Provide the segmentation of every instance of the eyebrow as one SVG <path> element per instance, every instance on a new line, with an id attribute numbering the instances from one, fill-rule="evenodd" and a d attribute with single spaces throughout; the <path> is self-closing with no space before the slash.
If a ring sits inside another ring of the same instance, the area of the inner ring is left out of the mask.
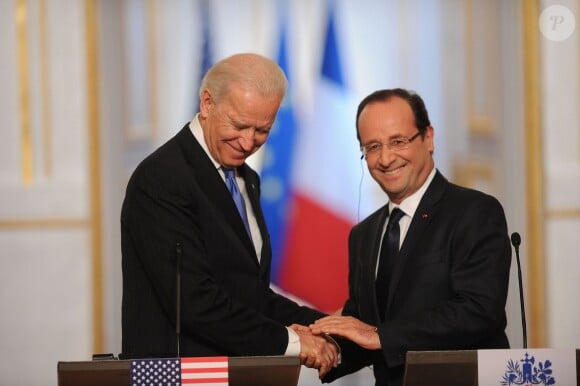
<path id="1" fill-rule="evenodd" d="M 231 124 L 236 128 L 240 130 L 241 130 L 253 127 L 256 131 L 261 132 L 267 131 L 267 132 L 271 131 L 272 126 L 266 126 L 260 127 L 254 126 L 238 121 L 227 115 L 227 117 Z"/>
<path id="2" fill-rule="evenodd" d="M 396 134 L 386 138 L 386 141 L 388 141 L 399 138 L 405 138 L 409 137 L 401 134 Z M 375 143 L 382 143 L 383 141 L 379 139 L 372 139 L 366 142 L 361 142 L 363 145 Z"/>

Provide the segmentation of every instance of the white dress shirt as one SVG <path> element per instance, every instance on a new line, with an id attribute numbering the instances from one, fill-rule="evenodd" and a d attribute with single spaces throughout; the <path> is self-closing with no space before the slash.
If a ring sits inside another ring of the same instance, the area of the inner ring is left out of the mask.
<path id="1" fill-rule="evenodd" d="M 245 181 L 241 178 L 236 169 L 236 180 L 241 194 L 244 199 L 251 235 L 258 261 L 259 263 L 261 259 L 261 252 L 263 241 L 255 215 L 246 188 Z M 196 117 L 191 121 L 189 126 L 192 133 L 212 162 L 225 183 L 225 175 L 222 167 L 212 156 L 206 144 L 202 129 L 199 123 L 198 116 L 197 114 Z"/>
<path id="2" fill-rule="evenodd" d="M 391 202 L 388 203 L 389 209 L 389 213 L 392 213 L 393 209 L 397 207 L 402 210 L 404 214 L 399 221 L 400 233 L 399 248 L 400 248 L 404 240 L 410 225 L 412 219 L 423 196 L 434 177 L 436 172 L 436 168 L 433 168 L 426 180 L 417 191 L 402 201 L 398 206 Z M 382 246 L 382 240 L 388 224 L 388 217 L 387 217 L 383 226 L 381 240 L 381 244 L 379 250 L 379 258 L 377 258 L 377 263 L 375 269 L 375 277 L 378 272 L 378 269 L 380 257 L 380 253 Z"/>

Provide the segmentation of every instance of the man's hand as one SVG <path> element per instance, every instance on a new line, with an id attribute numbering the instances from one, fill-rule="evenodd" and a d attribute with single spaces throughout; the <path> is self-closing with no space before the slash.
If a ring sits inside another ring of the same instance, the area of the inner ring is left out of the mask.
<path id="1" fill-rule="evenodd" d="M 318 369 L 320 378 L 322 378 L 334 367 L 338 366 L 338 349 L 335 345 L 328 341 L 322 336 L 317 336 L 313 335 L 309 327 L 296 324 L 289 326 L 299 335 L 301 347 L 300 359 L 302 364 L 309 367 Z"/>
<path id="2" fill-rule="evenodd" d="M 381 345 L 378 334 L 375 327 L 350 316 L 343 316 L 331 315 L 320 319 L 309 326 L 313 334 L 318 335 L 328 333 L 328 334 L 340 336 L 350 340 L 364 348 L 373 350 L 380 349 Z"/>

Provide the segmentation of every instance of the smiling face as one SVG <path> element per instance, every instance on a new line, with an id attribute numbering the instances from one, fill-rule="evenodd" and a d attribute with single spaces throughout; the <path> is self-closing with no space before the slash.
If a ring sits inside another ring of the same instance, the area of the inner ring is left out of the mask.
<path id="1" fill-rule="evenodd" d="M 213 158 L 225 168 L 235 168 L 241 166 L 248 156 L 256 152 L 266 141 L 274 121 L 281 102 L 281 96 L 264 97 L 257 91 L 247 87 L 237 87 L 233 85 L 227 94 L 218 101 L 214 101 L 209 90 L 203 90 L 200 106 L 200 122 L 208 148 Z"/>
<path id="2" fill-rule="evenodd" d="M 378 152 L 367 155 L 366 160 L 369 171 L 372 176 L 387 194 L 393 203 L 400 204 L 403 200 L 417 191 L 425 181 L 434 166 L 432 155 L 434 148 L 434 133 L 432 127 L 428 125 L 424 137 L 420 136 L 409 143 L 407 149 L 393 152 L 385 145 Z M 372 102 L 365 106 L 358 119 L 358 131 L 360 138 L 360 144 L 364 146 L 373 143 L 385 144 L 396 137 L 411 137 L 418 132 L 412 110 L 408 103 L 400 97 L 392 97 L 391 99 Z"/>

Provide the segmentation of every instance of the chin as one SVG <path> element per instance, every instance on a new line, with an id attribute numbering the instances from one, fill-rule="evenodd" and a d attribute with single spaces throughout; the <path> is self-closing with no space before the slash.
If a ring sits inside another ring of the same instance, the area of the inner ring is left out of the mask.
<path id="1" fill-rule="evenodd" d="M 392 202 L 398 199 L 404 195 L 404 191 L 401 189 L 396 188 L 392 186 L 383 186 L 383 190 L 386 192 Z"/>

